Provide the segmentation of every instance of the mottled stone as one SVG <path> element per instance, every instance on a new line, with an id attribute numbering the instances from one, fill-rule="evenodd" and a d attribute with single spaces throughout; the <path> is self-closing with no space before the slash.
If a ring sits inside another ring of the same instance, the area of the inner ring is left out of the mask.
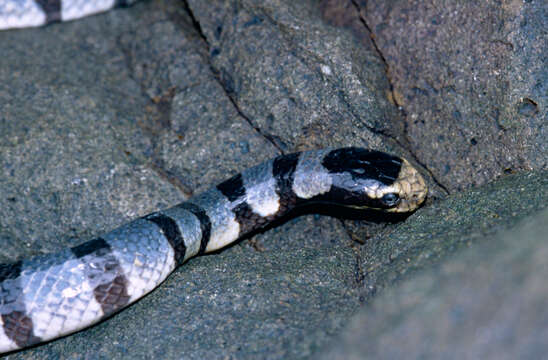
<path id="1" fill-rule="evenodd" d="M 524 173 L 524 168 L 546 169 L 546 7 L 542 1 L 416 3 L 400 1 L 292 1 L 176 1 L 154 0 L 80 20 L 38 29 L 0 32 L 0 258 L 2 262 L 78 244 L 132 219 L 176 203 L 255 164 L 284 152 L 331 146 L 357 145 L 390 151 L 422 164 L 450 192 L 491 181 L 501 174 L 518 174 L 439 202 L 445 191 L 429 178 L 431 193 L 426 207 L 407 219 L 313 207 L 310 211 L 359 219 L 351 222 L 318 215 L 297 218 L 214 255 L 191 259 L 149 296 L 97 326 L 53 342 L 7 356 L 20 359 L 67 358 L 273 358 L 308 358 L 332 343 L 361 304 L 367 303 L 410 280 L 423 268 L 436 280 L 437 269 L 467 246 L 480 247 L 498 230 L 512 228 L 516 222 L 546 206 L 546 172 Z M 520 279 L 511 278 L 503 289 L 522 289 L 514 299 L 546 301 L 542 292 L 526 297 Z M 504 252 L 479 252 L 478 262 L 504 264 Z M 479 291 L 465 293 L 480 307 L 491 303 Z M 520 273 L 527 279 L 535 276 L 524 260 Z M 467 266 L 455 279 L 468 279 L 474 266 Z M 431 296 L 443 298 L 446 289 L 433 286 Z M 386 334 L 394 330 L 380 312 L 379 324 L 386 324 Z M 499 329 L 508 329 L 507 318 L 497 318 Z M 539 329 L 530 344 L 546 339 Z M 405 309 L 400 303 L 394 311 Z"/>
<path id="2" fill-rule="evenodd" d="M 428 2 L 413 0 L 368 1 L 360 0 L 362 13 L 390 70 L 388 74 L 397 102 L 406 111 L 407 137 L 412 151 L 446 188 L 454 191 L 490 181 L 506 172 L 548 168 L 548 49 L 548 3 L 544 1 L 519 1 L 513 0 L 470 2 L 436 0 Z"/>

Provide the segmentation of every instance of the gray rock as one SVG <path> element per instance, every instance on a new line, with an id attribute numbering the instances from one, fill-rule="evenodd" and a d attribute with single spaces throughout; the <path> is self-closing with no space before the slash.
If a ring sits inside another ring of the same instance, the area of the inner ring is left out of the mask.
<path id="1" fill-rule="evenodd" d="M 0 228 L 9 233 L 10 245 L 0 248 L 3 260 L 58 250 L 62 247 L 82 241 L 75 238 L 90 237 L 168 203 L 165 199 L 183 199 L 176 188 L 161 180 L 142 160 L 151 149 L 151 142 L 135 124 L 145 110 L 146 100 L 141 96 L 138 85 L 130 79 L 122 54 L 117 48 L 115 38 L 108 36 L 108 28 L 130 15 L 122 13 L 120 17 L 105 15 L 99 23 L 90 20 L 86 29 L 70 23 L 64 29 L 54 26 L 26 31 L 1 32 L 0 89 L 1 126 L 0 141 L 0 189 L 1 213 Z"/>
<path id="2" fill-rule="evenodd" d="M 419 270 L 442 266 L 459 249 L 475 244 L 543 208 L 546 203 L 546 172 L 523 173 L 439 202 L 446 192 L 494 180 L 500 173 L 546 168 L 545 48 L 542 27 L 544 7 L 539 2 L 507 3 L 499 11 L 487 2 L 483 14 L 495 26 L 478 32 L 479 43 L 446 34 L 467 34 L 485 24 L 467 17 L 475 9 L 459 3 L 437 8 L 459 16 L 424 20 L 424 8 L 405 10 L 415 21 L 380 16 L 407 9 L 402 2 L 392 1 L 392 10 L 370 1 L 365 15 L 360 1 L 201 1 L 175 2 L 155 0 L 81 20 L 42 28 L 0 33 L 0 261 L 4 262 L 80 243 L 136 217 L 175 204 L 249 166 L 284 152 L 329 146 L 360 145 L 402 154 L 419 166 L 432 187 L 428 206 L 406 219 L 387 219 L 369 214 L 347 214 L 367 221 L 338 219 L 314 215 L 300 217 L 211 256 L 192 259 L 149 296 L 95 327 L 41 346 L 8 355 L 17 359 L 72 358 L 308 358 L 329 346 L 362 304 L 417 276 Z M 415 94 L 413 82 L 452 78 L 447 69 L 458 69 L 455 88 L 432 85 L 431 95 Z M 420 22 L 439 28 L 440 38 L 423 32 L 409 51 L 401 44 Z M 445 50 L 454 56 L 448 66 L 441 59 Z M 453 108 L 466 120 L 453 121 Z M 429 126 L 422 125 L 413 115 L 419 114 Z M 477 73 L 477 82 L 466 77 Z"/>
<path id="3" fill-rule="evenodd" d="M 384 74 L 382 61 L 371 47 L 364 47 L 359 36 L 364 37 L 364 33 L 358 34 L 327 25 L 330 10 L 320 7 L 316 1 L 191 1 L 189 6 L 199 24 L 210 50 L 211 62 L 228 94 L 249 121 L 284 151 L 295 148 L 306 149 L 322 146 L 359 145 L 394 151 L 395 145 L 388 136 L 378 136 L 385 133 L 398 137 L 403 131 L 403 125 L 395 108 L 391 105 L 386 96 L 389 86 Z"/>
<path id="4" fill-rule="evenodd" d="M 546 258 L 548 254 L 548 210 L 537 210 L 546 206 L 531 197 L 505 210 L 495 212 L 488 208 L 476 214 L 474 227 L 467 226 L 470 218 L 468 214 L 460 215 L 457 211 L 449 221 L 453 230 L 462 229 L 458 238 L 450 233 L 442 238 L 458 247 L 467 247 L 437 266 L 433 266 L 399 285 L 384 292 L 354 318 L 341 337 L 334 341 L 318 358 L 329 359 L 393 359 L 397 358 L 422 359 L 536 359 L 545 358 L 548 348 L 548 311 L 545 305 L 548 300 L 548 294 Z M 479 198 L 480 202 L 487 200 L 493 204 L 502 191 L 529 187 L 529 179 L 538 184 L 530 188 L 546 202 L 547 173 L 543 172 L 519 177 L 519 181 L 499 181 L 500 188 L 486 187 L 480 192 L 470 192 L 458 199 L 449 199 L 438 206 L 449 210 L 459 203 L 463 205 Z M 406 241 L 401 226 L 391 237 Z M 502 231 L 492 234 L 494 228 L 513 226 L 512 231 Z M 419 218 L 427 214 L 429 209 L 425 209 L 413 222 L 422 222 Z M 424 252 L 420 257 L 431 258 L 433 252 Z M 500 225 L 485 227 L 486 221 Z M 411 258 L 417 258 L 416 254 L 411 254 Z"/>
<path id="5" fill-rule="evenodd" d="M 435 1 L 427 3 L 417 0 L 359 1 L 362 15 L 372 32 L 390 70 L 388 74 L 398 104 L 406 111 L 407 137 L 411 145 L 410 149 L 447 189 L 452 191 L 487 182 L 505 172 L 548 168 L 548 70 L 547 53 L 548 3 L 544 1 L 501 1 L 459 2 Z"/>
<path id="6" fill-rule="evenodd" d="M 481 241 L 497 232 L 510 229 L 523 219 L 533 215 L 545 207 L 548 200 L 546 192 L 548 188 L 548 171 L 539 171 L 504 177 L 492 183 L 451 196 L 419 211 L 394 231 L 387 234 L 380 233 L 368 241 L 367 246 L 362 247 L 361 256 L 362 281 L 364 292 L 362 297 L 366 298 L 380 290 L 393 284 L 397 281 L 405 279 L 419 269 L 432 267 L 446 259 L 447 255 Z"/>
<path id="7" fill-rule="evenodd" d="M 146 4 L 75 22 L 24 31 L 0 32 L 4 57 L 0 61 L 0 106 L 2 110 L 0 152 L 2 217 L 0 224 L 9 242 L 0 252 L 4 260 L 58 250 L 111 229 L 131 219 L 174 204 L 248 166 L 279 153 L 240 116 L 215 81 L 199 46 L 202 42 L 184 11 L 175 5 L 163 7 L 159 4 Z M 190 106 L 206 107 L 206 99 L 216 99 L 209 117 Z M 221 166 L 204 166 L 215 163 Z"/>

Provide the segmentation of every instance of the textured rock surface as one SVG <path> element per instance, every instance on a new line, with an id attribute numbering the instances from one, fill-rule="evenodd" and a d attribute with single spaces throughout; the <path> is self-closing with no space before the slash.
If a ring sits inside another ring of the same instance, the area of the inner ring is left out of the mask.
<path id="1" fill-rule="evenodd" d="M 359 0 L 362 16 L 374 34 L 378 48 L 386 60 L 397 103 L 406 110 L 407 137 L 415 154 L 449 190 L 455 190 L 487 182 L 504 172 L 546 168 L 548 164 L 548 56 L 548 4 L 544 1 L 518 1 L 514 0 L 473 2 L 396 0 L 369 1 Z"/>
<path id="2" fill-rule="evenodd" d="M 459 240 L 475 243 L 481 241 L 440 265 L 432 268 L 384 293 L 353 319 L 341 338 L 335 340 L 319 358 L 328 359 L 392 359 L 396 358 L 447 359 L 477 358 L 502 359 L 527 359 L 544 358 L 548 349 L 547 335 L 548 311 L 545 305 L 548 294 L 546 258 L 548 254 L 547 234 L 548 230 L 548 210 L 545 209 L 528 218 L 524 219 L 516 226 L 514 217 L 511 222 L 516 228 L 505 233 L 479 236 L 478 232 L 461 236 Z M 457 202 L 452 199 L 444 204 L 448 209 Z M 544 172 L 544 186 L 540 189 L 545 191 L 548 184 Z M 487 190 L 481 195 L 489 195 Z M 469 198 L 475 195 L 468 193 Z"/>
<path id="3" fill-rule="evenodd" d="M 383 73 L 383 63 L 372 48 L 362 46 L 359 38 L 348 31 L 327 25 L 327 11 L 314 1 L 263 1 L 259 3 L 252 1 L 205 2 L 201 1 L 188 1 L 209 46 L 212 64 L 228 94 L 254 126 L 284 150 L 317 146 L 337 146 L 343 144 L 365 145 L 385 149 L 393 149 L 393 143 L 386 141 L 378 133 L 401 133 L 403 126 L 395 108 L 390 104 L 386 96 L 389 86 Z"/>
<path id="4" fill-rule="evenodd" d="M 437 264 L 449 254 L 462 248 L 471 246 L 496 232 L 511 229 L 519 221 L 535 214 L 546 206 L 548 185 L 548 172 L 541 171 L 507 176 L 486 185 L 457 194 L 423 209 L 396 230 L 388 234 L 380 233 L 362 248 L 361 265 L 365 295 L 375 294 L 378 290 L 391 285 L 398 280 L 404 279 L 408 274 L 418 269 L 431 267 Z"/>
<path id="5" fill-rule="evenodd" d="M 422 165 L 432 190 L 428 206 L 408 218 L 386 224 L 382 217 L 365 214 L 350 214 L 369 221 L 339 219 L 314 215 L 297 218 L 212 256 L 193 259 L 173 274 L 161 287 L 138 303 L 95 327 L 48 344 L 8 356 L 17 359 L 74 358 L 307 358 L 333 344 L 358 309 L 398 284 L 414 279 L 419 270 L 431 271 L 432 296 L 439 296 L 434 270 L 442 264 L 467 259 L 460 248 L 472 246 L 472 251 L 495 232 L 511 228 L 520 220 L 546 206 L 546 172 L 527 173 L 523 170 L 546 168 L 546 6 L 540 1 L 471 4 L 435 3 L 418 6 L 412 2 L 308 1 L 199 1 L 175 2 L 156 0 L 70 23 L 29 30 L 0 32 L 0 262 L 75 245 L 138 216 L 177 203 L 251 165 L 284 152 L 330 146 L 359 145 L 399 153 Z M 440 201 L 446 193 L 495 180 L 501 173 L 520 173 Z M 489 254 L 479 251 L 479 258 L 505 257 L 504 252 Z M 548 296 L 539 289 L 530 299 L 544 300 Z M 490 301 L 471 292 L 472 302 Z M 458 289 L 458 278 L 468 279 L 465 270 L 452 283 Z M 501 329 L 512 323 L 497 317 Z M 540 342 L 546 337 L 540 332 L 531 340 Z M 530 268 L 516 268 L 527 275 Z"/>

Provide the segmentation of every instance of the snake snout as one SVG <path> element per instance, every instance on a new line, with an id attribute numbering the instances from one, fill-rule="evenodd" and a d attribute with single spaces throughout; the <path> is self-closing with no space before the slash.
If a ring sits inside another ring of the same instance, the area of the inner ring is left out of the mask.
<path id="1" fill-rule="evenodd" d="M 397 212 L 406 212 L 415 210 L 423 203 L 427 195 L 428 189 L 425 180 L 419 173 L 407 160 L 403 160 L 402 166 L 398 178 L 392 186 L 399 193 L 401 200 L 397 207 L 390 209 L 390 211 Z"/>

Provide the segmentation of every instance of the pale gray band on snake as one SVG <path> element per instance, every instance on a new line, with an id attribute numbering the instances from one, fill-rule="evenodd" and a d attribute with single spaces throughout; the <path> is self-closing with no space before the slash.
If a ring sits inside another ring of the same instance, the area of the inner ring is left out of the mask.
<path id="1" fill-rule="evenodd" d="M 127 6 L 132 4 L 139 0 L 0 0 L 0 30 L 42 26 L 53 22 L 64 21 L 68 21 L 103 12 L 118 6 Z"/>
<path id="2" fill-rule="evenodd" d="M 357 148 L 343 148 L 334 150 L 320 150 L 283 155 L 246 170 L 224 182 L 176 206 L 137 219 L 98 238 L 60 252 L 21 260 L 12 264 L 0 265 L 0 352 L 6 352 L 26 347 L 71 333 L 89 326 L 132 303 L 154 289 L 178 266 L 193 256 L 217 250 L 233 242 L 248 233 L 263 228 L 298 206 L 318 202 L 358 208 L 372 208 L 390 212 L 407 212 L 415 210 L 425 199 L 427 191 L 425 181 L 406 160 L 381 152 Z"/>

